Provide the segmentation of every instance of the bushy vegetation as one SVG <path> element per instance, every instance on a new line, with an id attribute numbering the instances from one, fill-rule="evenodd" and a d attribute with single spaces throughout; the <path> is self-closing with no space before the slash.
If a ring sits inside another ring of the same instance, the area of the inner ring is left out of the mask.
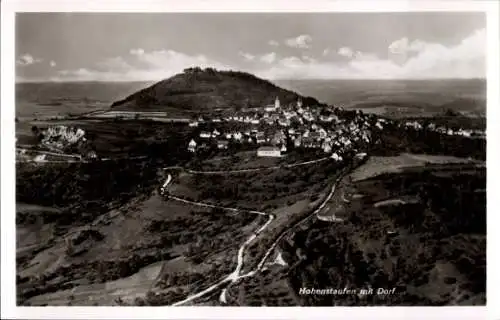
<path id="1" fill-rule="evenodd" d="M 65 213 L 58 217 L 57 223 L 62 225 L 79 223 L 88 223 L 111 207 L 120 205 L 137 196 L 150 193 L 157 186 L 156 168 L 146 161 L 119 160 L 115 161 L 92 163 L 75 163 L 56 165 L 48 165 L 40 166 L 29 164 L 18 163 L 16 171 L 17 177 L 16 191 L 17 201 L 42 205 L 46 206 L 63 208 Z"/>
<path id="2" fill-rule="evenodd" d="M 226 205 L 233 203 L 239 203 L 238 207 L 245 206 L 250 209 L 270 210 L 269 205 L 283 204 L 289 201 L 294 202 L 302 199 L 304 193 L 312 195 L 320 192 L 331 182 L 330 178 L 336 174 L 342 165 L 332 160 L 304 166 L 275 170 L 242 173 L 227 175 L 192 175 L 183 179 L 189 188 L 198 192 L 198 196 L 192 200 L 218 203 Z"/>
<path id="3" fill-rule="evenodd" d="M 400 175 L 386 175 L 357 184 L 357 192 L 364 194 L 362 210 L 353 210 L 348 221 L 334 225 L 318 221 L 309 229 L 296 232 L 291 241 L 282 243 L 283 256 L 290 266 L 288 277 L 292 295 L 303 305 L 315 306 L 350 305 L 442 305 L 454 302 L 461 304 L 484 304 L 486 278 L 485 193 L 477 191 L 485 187 L 485 172 L 480 170 L 474 173 L 452 172 L 443 173 L 424 170 Z M 365 296 L 349 295 L 298 295 L 301 287 L 318 288 L 396 288 L 396 294 L 383 296 L 374 294 Z M 388 198 L 402 196 L 411 196 L 420 199 L 418 203 L 394 207 L 390 206 L 375 208 L 372 203 Z M 396 235 L 388 235 L 387 230 L 398 230 Z M 446 266 L 448 271 L 437 271 Z"/>

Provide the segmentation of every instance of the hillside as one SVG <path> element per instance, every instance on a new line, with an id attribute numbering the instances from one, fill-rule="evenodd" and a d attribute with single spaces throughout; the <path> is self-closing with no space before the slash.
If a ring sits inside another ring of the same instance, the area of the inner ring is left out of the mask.
<path id="1" fill-rule="evenodd" d="M 239 110 L 243 108 L 250 108 L 261 107 L 273 103 L 276 96 L 280 99 L 282 104 L 294 103 L 300 96 L 306 105 L 316 105 L 320 103 L 314 98 L 301 96 L 294 92 L 283 89 L 266 80 L 261 79 L 248 73 L 232 71 L 220 71 L 210 68 L 205 69 L 197 68 L 190 68 L 181 73 L 139 91 L 119 101 L 114 102 L 111 107 L 116 110 L 155 110 L 167 108 L 175 108 L 187 111 L 204 112 L 219 109 Z"/>

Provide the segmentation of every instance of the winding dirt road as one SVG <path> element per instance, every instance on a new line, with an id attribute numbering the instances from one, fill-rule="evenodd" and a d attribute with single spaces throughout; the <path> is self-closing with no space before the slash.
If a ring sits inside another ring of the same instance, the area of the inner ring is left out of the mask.
<path id="1" fill-rule="evenodd" d="M 219 206 L 198 202 L 188 200 L 173 196 L 168 196 L 169 199 L 193 205 L 211 208 L 217 208 L 229 211 L 237 212 L 239 211 L 251 213 L 266 216 L 268 217 L 268 221 L 252 234 L 239 248 L 237 256 L 237 264 L 234 271 L 218 282 L 209 287 L 204 290 L 189 296 L 185 299 L 173 304 L 173 306 L 177 306 L 185 304 L 203 296 L 215 290 L 226 283 L 234 283 L 239 279 L 249 275 L 240 275 L 244 260 L 244 254 L 247 247 L 260 233 L 264 231 L 275 218 L 275 215 L 253 210 L 244 210 L 236 208 L 232 208 Z M 172 180 L 172 176 L 169 174 L 165 182 L 162 187 L 162 195 L 166 190 L 166 189 Z"/>
<path id="2" fill-rule="evenodd" d="M 312 213 L 282 232 L 276 240 L 271 245 L 255 268 L 245 274 L 240 274 L 244 263 L 244 257 L 245 251 L 251 242 L 255 240 L 257 236 L 265 230 L 275 218 L 275 215 L 263 212 L 251 210 L 244 210 L 236 208 L 223 207 L 205 203 L 192 201 L 169 195 L 168 198 L 177 201 L 198 206 L 212 208 L 219 208 L 224 210 L 236 212 L 241 211 L 266 216 L 270 219 L 252 234 L 239 248 L 237 258 L 237 264 L 234 271 L 216 283 L 205 289 L 197 293 L 190 295 L 186 298 L 171 305 L 178 306 L 191 302 L 212 292 L 227 284 L 227 285 L 222 291 L 219 298 L 220 302 L 226 303 L 226 292 L 230 285 L 243 278 L 251 277 L 262 270 L 266 262 L 278 244 L 288 232 L 305 222 L 313 218 L 323 209 L 334 194 L 338 182 L 343 178 L 344 174 L 342 174 L 336 180 L 331 188 L 329 193 L 317 208 Z M 167 179 L 160 190 L 163 196 L 168 186 L 172 182 L 172 177 L 169 173 Z M 289 165 L 286 167 L 293 167 L 295 166 L 315 163 L 329 158 L 323 158 L 317 160 L 309 161 L 293 165 Z M 270 169 L 264 168 L 262 169 L 247 169 L 244 171 L 239 170 L 235 171 L 225 171 L 226 174 L 238 172 L 247 172 L 250 170 L 256 171 Z M 190 173 L 201 174 L 213 174 L 213 172 L 208 172 L 185 170 Z M 283 166 L 272 167 L 275 168 L 283 168 Z M 221 172 L 217 172 L 219 175 Z"/>

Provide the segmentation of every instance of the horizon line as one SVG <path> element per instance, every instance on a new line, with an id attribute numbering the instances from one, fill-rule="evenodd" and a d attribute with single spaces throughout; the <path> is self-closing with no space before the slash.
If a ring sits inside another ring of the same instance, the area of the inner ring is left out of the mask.
<path id="1" fill-rule="evenodd" d="M 464 80 L 462 81 L 471 80 L 487 80 L 487 77 L 475 77 L 471 78 L 396 78 L 392 79 L 382 78 L 332 78 L 328 79 L 320 78 L 316 78 L 302 79 L 298 78 L 268 79 L 262 78 L 263 80 L 272 81 L 270 82 L 279 81 L 451 81 Z M 20 81 L 15 81 L 15 84 L 31 84 L 54 83 L 54 84 L 61 83 L 131 83 L 160 82 L 169 78 L 157 80 L 74 80 L 56 81 L 52 80 Z"/>

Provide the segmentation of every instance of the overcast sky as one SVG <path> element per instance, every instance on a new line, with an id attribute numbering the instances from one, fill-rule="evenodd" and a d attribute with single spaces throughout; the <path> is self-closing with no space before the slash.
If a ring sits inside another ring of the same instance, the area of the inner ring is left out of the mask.
<path id="1" fill-rule="evenodd" d="M 325 79 L 470 78 L 485 77 L 486 34 L 485 30 L 486 20 L 483 13 L 306 13 L 295 14 L 283 13 L 143 13 L 125 14 L 83 13 L 22 13 L 16 15 L 16 75 L 18 81 L 73 81 L 77 80 L 124 81 L 159 80 L 180 72 L 190 66 L 212 67 L 248 71 L 269 79 Z"/>

